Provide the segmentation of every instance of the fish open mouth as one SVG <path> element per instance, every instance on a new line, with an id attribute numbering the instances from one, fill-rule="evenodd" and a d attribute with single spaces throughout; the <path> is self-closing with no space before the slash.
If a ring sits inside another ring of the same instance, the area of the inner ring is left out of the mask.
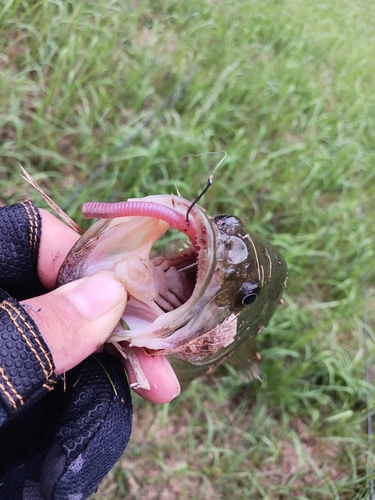
<path id="1" fill-rule="evenodd" d="M 104 270 L 112 270 L 117 279 L 122 282 L 128 295 L 128 301 L 121 321 L 109 340 L 113 342 L 128 340 L 131 345 L 148 348 L 152 350 L 171 349 L 186 341 L 186 333 L 180 338 L 178 332 L 202 306 L 200 302 L 214 271 L 216 253 L 214 247 L 215 237 L 212 225 L 202 209 L 196 206 L 190 211 L 188 220 L 184 221 L 191 203 L 183 198 L 165 195 L 147 197 L 136 202 L 144 202 L 166 207 L 173 212 L 172 219 L 163 220 L 148 212 L 137 215 L 117 216 L 117 212 L 109 218 L 108 213 L 102 215 L 103 219 L 94 224 L 79 240 L 65 261 L 59 274 L 59 284 Z M 179 249 L 156 257 L 151 256 L 154 244 L 163 237 L 168 228 L 182 231 L 189 236 L 190 241 L 182 244 Z M 179 223 L 174 222 L 174 212 L 180 216 Z"/>

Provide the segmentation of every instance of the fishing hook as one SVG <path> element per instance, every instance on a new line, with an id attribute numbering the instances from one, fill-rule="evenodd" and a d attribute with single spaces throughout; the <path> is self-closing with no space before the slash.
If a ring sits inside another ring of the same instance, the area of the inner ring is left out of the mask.
<path id="1" fill-rule="evenodd" d="M 209 189 L 213 182 L 213 175 L 214 175 L 216 171 L 225 159 L 227 155 L 226 151 L 222 150 L 217 152 L 219 153 L 224 153 L 223 157 L 216 166 L 213 172 L 209 177 L 207 181 L 206 185 L 202 191 L 198 196 L 192 203 L 188 209 L 186 215 L 186 220 L 189 224 L 189 213 L 190 213 L 192 209 L 203 196 L 207 191 Z M 216 154 L 216 152 L 207 152 L 207 154 Z M 190 156 L 202 156 L 200 155 L 187 155 Z"/>
<path id="2" fill-rule="evenodd" d="M 208 179 L 205 187 L 195 200 L 192 203 L 188 209 L 186 215 L 186 220 L 189 224 L 189 214 L 192 209 L 196 204 L 202 197 L 207 191 L 212 184 L 213 182 L 213 175 L 211 175 Z"/>

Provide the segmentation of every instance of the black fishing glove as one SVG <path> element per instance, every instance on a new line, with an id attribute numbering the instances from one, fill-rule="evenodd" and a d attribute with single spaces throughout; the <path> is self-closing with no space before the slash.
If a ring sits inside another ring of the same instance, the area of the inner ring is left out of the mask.
<path id="1" fill-rule="evenodd" d="M 35 323 L 18 301 L 45 293 L 37 275 L 37 261 L 41 227 L 41 219 L 38 211 L 30 201 L 17 205 L 0 208 L 0 499 L 18 500 L 65 499 L 83 500 L 96 490 L 102 479 L 122 454 L 130 437 L 132 418 L 131 398 L 125 374 L 120 362 L 106 353 L 92 355 L 76 367 L 66 373 L 65 379 L 55 374 L 52 356 Z"/>

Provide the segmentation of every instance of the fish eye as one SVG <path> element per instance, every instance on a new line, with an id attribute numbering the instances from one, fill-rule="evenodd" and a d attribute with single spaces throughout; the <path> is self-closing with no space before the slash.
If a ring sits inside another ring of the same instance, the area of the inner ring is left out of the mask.
<path id="1" fill-rule="evenodd" d="M 250 282 L 246 282 L 241 285 L 235 301 L 235 307 L 245 307 L 255 302 L 261 291 L 261 288 L 255 283 Z"/>

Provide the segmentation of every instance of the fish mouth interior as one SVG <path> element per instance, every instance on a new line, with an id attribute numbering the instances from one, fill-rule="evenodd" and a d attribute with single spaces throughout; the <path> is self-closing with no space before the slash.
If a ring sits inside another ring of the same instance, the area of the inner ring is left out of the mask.
<path id="1" fill-rule="evenodd" d="M 123 319 L 122 326 L 131 331 L 135 334 L 137 330 L 145 328 L 147 323 L 149 324 L 159 317 L 176 310 L 188 302 L 193 295 L 197 282 L 199 262 L 199 253 L 190 242 L 183 241 L 170 252 L 167 251 L 162 255 L 153 256 L 149 259 L 148 266 L 152 276 L 152 286 L 149 287 L 154 291 L 150 299 L 146 292 L 140 296 L 128 295 L 128 301 L 122 319 Z M 151 255 L 159 252 L 152 251 Z"/>
<path id="2" fill-rule="evenodd" d="M 150 262 L 154 268 L 155 278 L 158 283 L 158 294 L 154 299 L 155 302 L 164 313 L 172 311 L 176 309 L 188 301 L 192 295 L 197 281 L 198 259 L 198 253 L 191 243 L 179 248 L 175 248 L 172 253 L 151 258 Z"/>

